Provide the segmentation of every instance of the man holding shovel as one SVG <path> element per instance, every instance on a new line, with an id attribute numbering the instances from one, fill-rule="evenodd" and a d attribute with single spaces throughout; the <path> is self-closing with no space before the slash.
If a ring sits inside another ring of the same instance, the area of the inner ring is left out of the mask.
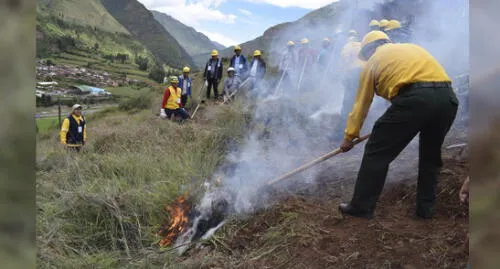
<path id="1" fill-rule="evenodd" d="M 362 72 L 355 103 L 347 121 L 344 140 L 340 147 L 342 151 L 346 152 L 352 149 L 354 140 L 359 134 L 375 94 L 390 101 L 391 105 L 387 110 L 375 123 L 370 137 L 366 145 L 351 202 L 339 204 L 339 210 L 344 214 L 365 218 L 372 218 L 376 204 L 383 188 L 388 170 L 390 164 L 418 133 L 420 138 L 419 155 L 419 168 L 417 190 L 416 215 L 421 218 L 428 219 L 433 217 L 437 179 L 442 166 L 441 149 L 444 140 L 456 116 L 458 105 L 458 101 L 452 88 L 450 79 L 444 69 L 431 54 L 421 47 L 414 44 L 393 44 L 387 35 L 380 31 L 371 31 L 363 38 L 359 58 L 367 62 Z"/>

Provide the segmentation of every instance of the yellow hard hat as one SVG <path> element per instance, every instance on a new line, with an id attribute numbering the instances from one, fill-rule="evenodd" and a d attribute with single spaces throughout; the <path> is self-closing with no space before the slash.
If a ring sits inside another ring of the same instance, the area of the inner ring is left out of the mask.
<path id="1" fill-rule="evenodd" d="M 380 22 L 376 20 L 371 20 L 369 24 L 370 27 L 375 26 L 380 26 Z"/>
<path id="2" fill-rule="evenodd" d="M 384 28 L 388 25 L 389 21 L 385 19 L 381 19 L 383 20 L 380 20 L 379 25 L 381 28 Z"/>
<path id="3" fill-rule="evenodd" d="M 183 68 L 183 72 L 185 73 L 189 73 L 190 72 L 190 68 L 186 66 L 186 67 Z"/>
<path id="4" fill-rule="evenodd" d="M 235 45 L 237 46 L 234 46 L 234 51 L 241 51 L 241 47 L 239 45 Z"/>
<path id="5" fill-rule="evenodd" d="M 178 83 L 179 82 L 177 76 L 171 76 L 170 79 L 170 83 Z"/>
<path id="6" fill-rule="evenodd" d="M 400 28 L 401 28 L 401 23 L 399 21 L 395 20 L 391 20 L 391 22 L 390 20 L 385 28 L 386 31 L 395 29 Z"/>
<path id="7" fill-rule="evenodd" d="M 304 38 L 301 40 L 301 44 L 305 44 L 309 43 L 309 40 L 306 38 Z"/>
<path id="8" fill-rule="evenodd" d="M 367 61 L 366 57 L 363 56 L 364 52 L 364 51 L 368 45 L 376 41 L 383 40 L 391 41 L 387 34 L 381 31 L 371 31 L 365 35 L 361 43 L 361 49 L 359 53 L 359 58 L 362 60 Z"/>
<path id="9" fill-rule="evenodd" d="M 218 51 L 216 50 L 212 50 L 211 55 L 212 56 L 218 56 Z"/>
<path id="10" fill-rule="evenodd" d="M 261 56 L 261 51 L 259 50 L 255 50 L 253 56 Z"/>
<path id="11" fill-rule="evenodd" d="M 288 41 L 287 44 L 287 46 L 292 46 L 296 44 L 292 41 Z"/>

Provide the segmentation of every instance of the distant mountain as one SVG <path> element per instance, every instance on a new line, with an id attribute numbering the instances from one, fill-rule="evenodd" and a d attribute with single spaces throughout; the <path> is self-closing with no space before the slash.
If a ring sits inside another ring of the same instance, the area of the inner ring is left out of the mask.
<path id="1" fill-rule="evenodd" d="M 220 50 L 222 50 L 226 48 L 227 47 L 223 45 L 214 41 L 211 42 L 215 45 L 215 49 Z"/>
<path id="2" fill-rule="evenodd" d="M 121 33 L 130 34 L 126 28 L 124 27 L 105 9 L 100 0 L 87 0 L 83 1 L 79 0 L 39 0 L 37 4 L 37 15 L 47 15 L 49 14 L 69 22 L 99 28 L 99 29 L 113 33 Z"/>
<path id="3" fill-rule="evenodd" d="M 215 48 L 216 49 L 220 50 L 226 47 L 210 40 L 208 37 L 201 33 L 196 31 L 194 28 L 187 26 L 175 19 L 169 15 L 156 11 L 152 10 L 151 12 L 156 20 L 164 27 L 166 31 L 170 33 L 186 51 L 189 55 L 193 56 L 199 54 L 208 52 Z"/>
<path id="4" fill-rule="evenodd" d="M 194 65 L 192 58 L 166 30 L 156 21 L 151 13 L 141 4 L 136 0 L 39 0 L 37 4 L 37 55 L 50 56 L 50 51 L 57 52 L 53 48 L 58 46 L 59 39 L 71 36 L 88 47 L 98 43 L 101 51 L 107 54 L 125 53 L 129 55 L 147 55 L 151 59 L 156 58 L 160 63 L 164 63 L 171 67 L 180 68 L 186 65 Z"/>
<path id="5" fill-rule="evenodd" d="M 100 0 L 109 13 L 134 36 L 144 44 L 160 61 L 165 63 L 174 68 L 181 68 L 185 65 L 193 66 L 194 62 L 190 56 L 171 34 L 165 30 L 161 24 L 157 22 L 149 10 L 136 0 Z"/>
<path id="6" fill-rule="evenodd" d="M 386 18 L 397 19 L 403 22 L 411 21 L 413 17 L 417 18 L 423 11 L 431 5 L 431 0 L 426 0 L 418 1 L 410 0 L 388 1 L 380 1 L 380 3 L 374 4 L 371 10 L 361 7 L 353 12 L 353 9 L 349 6 L 352 1 L 344 0 L 340 0 L 327 5 L 318 9 L 312 11 L 295 21 L 278 24 L 269 28 L 260 36 L 254 39 L 241 44 L 242 50 L 244 55 L 252 55 L 254 50 L 258 49 L 263 51 L 264 58 L 269 64 L 274 65 L 278 63 L 280 56 L 285 49 L 287 41 L 291 40 L 298 44 L 303 37 L 308 38 L 312 46 L 319 49 L 322 41 L 326 37 L 332 38 L 338 30 L 346 31 L 353 29 L 362 35 L 368 31 L 368 24 L 371 19 L 379 19 Z M 209 53 L 193 56 L 194 62 L 205 62 L 209 57 Z M 225 58 L 230 58 L 233 54 L 233 48 L 226 48 L 219 53 Z"/>

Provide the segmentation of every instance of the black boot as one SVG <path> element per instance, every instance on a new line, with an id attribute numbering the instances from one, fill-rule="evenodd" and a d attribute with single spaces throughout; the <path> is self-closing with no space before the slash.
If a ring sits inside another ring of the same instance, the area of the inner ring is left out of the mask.
<path id="1" fill-rule="evenodd" d="M 362 218 L 369 219 L 373 218 L 373 212 L 361 210 L 354 207 L 350 204 L 345 203 L 341 203 L 339 206 L 339 208 L 340 212 L 344 215 L 350 215 L 350 216 Z"/>

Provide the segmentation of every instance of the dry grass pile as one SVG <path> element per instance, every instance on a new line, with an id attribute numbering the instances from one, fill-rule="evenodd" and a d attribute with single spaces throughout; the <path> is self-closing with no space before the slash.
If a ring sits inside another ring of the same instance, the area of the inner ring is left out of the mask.
<path id="1" fill-rule="evenodd" d="M 134 260 L 149 264 L 144 258 L 147 253 L 156 253 L 151 246 L 158 239 L 153 234 L 159 226 L 169 220 L 162 208 L 188 188 L 200 185 L 207 176 L 211 175 L 224 158 L 228 143 L 241 139 L 245 121 L 237 106 L 222 106 L 215 111 L 217 120 L 202 125 L 196 122 L 190 122 L 180 125 L 176 122 L 158 119 L 146 111 L 132 114 L 114 111 L 98 114 L 88 119 L 88 143 L 85 151 L 78 154 L 70 154 L 58 143 L 57 130 L 39 137 L 37 142 L 37 225 L 38 263 L 40 268 L 137 268 Z"/>

